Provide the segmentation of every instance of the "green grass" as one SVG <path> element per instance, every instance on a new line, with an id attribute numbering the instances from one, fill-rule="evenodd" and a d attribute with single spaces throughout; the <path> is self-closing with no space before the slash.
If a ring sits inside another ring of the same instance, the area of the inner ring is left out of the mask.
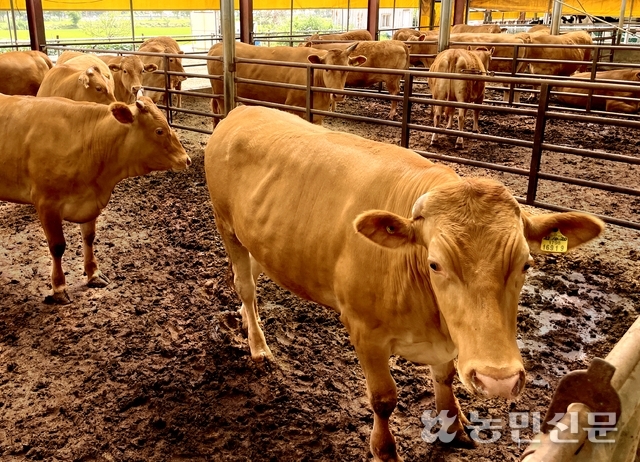
<path id="1" fill-rule="evenodd" d="M 143 37 L 150 37 L 163 35 L 168 36 L 180 36 L 191 35 L 191 29 L 189 26 L 183 27 L 149 27 L 141 26 L 135 28 L 136 40 Z M 55 29 L 46 31 L 46 38 L 47 42 L 54 42 L 59 36 L 59 40 L 63 41 L 71 39 L 97 39 L 94 37 L 88 37 L 88 33 L 81 29 Z M 28 30 L 18 30 L 18 41 L 29 41 L 29 34 Z M 8 30 L 0 30 L 0 40 L 10 40 L 10 35 Z"/>

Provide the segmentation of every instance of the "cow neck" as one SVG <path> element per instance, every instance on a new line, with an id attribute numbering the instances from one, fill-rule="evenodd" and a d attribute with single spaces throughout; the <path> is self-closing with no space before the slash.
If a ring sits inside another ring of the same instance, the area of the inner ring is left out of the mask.
<path id="1" fill-rule="evenodd" d="M 128 139 L 134 129 L 136 122 L 132 124 L 123 124 L 117 121 L 110 112 L 96 111 L 91 116 L 95 118 L 87 123 L 89 127 L 93 127 L 94 132 L 105 136 L 94 136 L 89 147 L 90 157 L 94 160 L 96 168 L 96 181 L 100 187 L 111 191 L 117 183 L 128 177 L 138 176 L 147 173 L 137 162 L 132 161 L 140 154 L 128 146 Z"/>

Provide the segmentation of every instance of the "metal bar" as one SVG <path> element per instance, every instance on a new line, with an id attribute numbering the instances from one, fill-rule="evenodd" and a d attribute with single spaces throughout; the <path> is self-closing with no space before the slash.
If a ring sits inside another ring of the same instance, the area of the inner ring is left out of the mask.
<path id="1" fill-rule="evenodd" d="M 410 132 L 408 126 L 411 122 L 410 118 L 411 108 L 412 104 L 410 99 L 412 91 L 413 85 L 413 75 L 407 72 L 404 79 L 403 102 L 402 125 L 401 142 L 401 146 L 407 148 L 409 147 Z"/>
<path id="2" fill-rule="evenodd" d="M 43 50 L 46 45 L 46 38 L 42 5 L 41 0 L 25 0 L 26 7 L 31 49 L 39 51 Z M 17 43 L 17 32 L 16 34 L 16 45 Z"/>
<path id="3" fill-rule="evenodd" d="M 534 134 L 534 142 L 532 152 L 531 162 L 529 174 L 529 180 L 527 192 L 527 204 L 531 204 L 536 198 L 538 179 L 538 175 L 540 168 L 542 152 L 542 145 L 544 138 L 544 134 L 546 122 L 545 113 L 547 109 L 550 90 L 549 86 L 543 83 L 541 86 L 539 103 Z"/>
<path id="4" fill-rule="evenodd" d="M 379 40 L 378 33 L 379 9 L 379 0 L 368 0 L 367 21 L 367 29 L 371 34 L 374 40 Z M 395 5 L 394 7 L 394 14 L 395 12 Z"/>
<path id="5" fill-rule="evenodd" d="M 562 0 L 553 0 L 552 19 L 550 28 L 551 30 L 551 35 L 559 35 L 559 27 L 562 11 Z"/>
<path id="6" fill-rule="evenodd" d="M 311 88 L 313 85 L 313 69 L 310 65 L 307 69 L 307 88 L 305 105 L 307 121 L 312 122 L 312 115 L 311 111 L 312 107 L 312 93 Z"/>
<path id="7" fill-rule="evenodd" d="M 235 31 L 234 4 L 233 0 L 221 0 L 221 15 L 223 42 L 223 57 L 224 97 L 224 115 L 226 116 L 235 106 L 235 100 L 236 96 L 235 87 L 235 73 L 236 69 L 235 56 Z"/>
<path id="8" fill-rule="evenodd" d="M 441 0 L 441 13 L 439 34 L 438 47 L 438 52 L 444 51 L 445 49 L 449 48 L 450 36 L 450 32 L 451 16 L 452 12 L 451 3 L 452 0 Z"/>
<path id="9" fill-rule="evenodd" d="M 253 0 L 240 0 L 239 4 L 240 20 L 240 41 L 244 43 L 253 44 L 253 39 L 252 35 L 253 29 Z"/>

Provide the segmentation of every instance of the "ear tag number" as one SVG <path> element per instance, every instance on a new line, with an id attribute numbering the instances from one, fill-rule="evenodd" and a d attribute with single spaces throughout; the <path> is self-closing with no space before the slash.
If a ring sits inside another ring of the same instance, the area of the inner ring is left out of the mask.
<path id="1" fill-rule="evenodd" d="M 541 240 L 541 250 L 545 252 L 556 253 L 566 253 L 568 249 L 568 238 L 562 234 L 559 230 L 555 230 Z"/>

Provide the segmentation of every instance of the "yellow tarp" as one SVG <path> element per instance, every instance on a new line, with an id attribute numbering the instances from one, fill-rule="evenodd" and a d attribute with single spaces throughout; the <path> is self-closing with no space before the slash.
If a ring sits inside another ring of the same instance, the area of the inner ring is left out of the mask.
<path id="1" fill-rule="evenodd" d="M 97 10 L 128 11 L 133 3 L 133 9 L 142 11 L 149 10 L 220 10 L 220 0 L 95 0 L 42 0 L 43 10 Z M 367 0 L 254 0 L 253 5 L 254 10 L 292 9 L 366 9 L 368 5 Z M 380 8 L 410 8 L 417 8 L 420 0 L 380 0 Z M 25 11 L 25 0 L 13 0 L 14 9 Z M 11 0 L 0 0 L 0 10 L 11 10 Z M 235 0 L 235 8 L 239 9 L 239 1 Z"/>
<path id="2" fill-rule="evenodd" d="M 496 11 L 540 13 L 551 13 L 553 6 L 553 1 L 549 0 L 469 0 L 469 8 L 486 9 Z M 589 15 L 600 16 L 609 16 L 618 17 L 620 14 L 621 2 L 608 0 L 563 0 L 562 15 L 582 14 L 586 11 Z M 625 13 L 625 17 L 634 16 L 640 16 L 640 1 L 627 0 L 627 4 Z"/>

